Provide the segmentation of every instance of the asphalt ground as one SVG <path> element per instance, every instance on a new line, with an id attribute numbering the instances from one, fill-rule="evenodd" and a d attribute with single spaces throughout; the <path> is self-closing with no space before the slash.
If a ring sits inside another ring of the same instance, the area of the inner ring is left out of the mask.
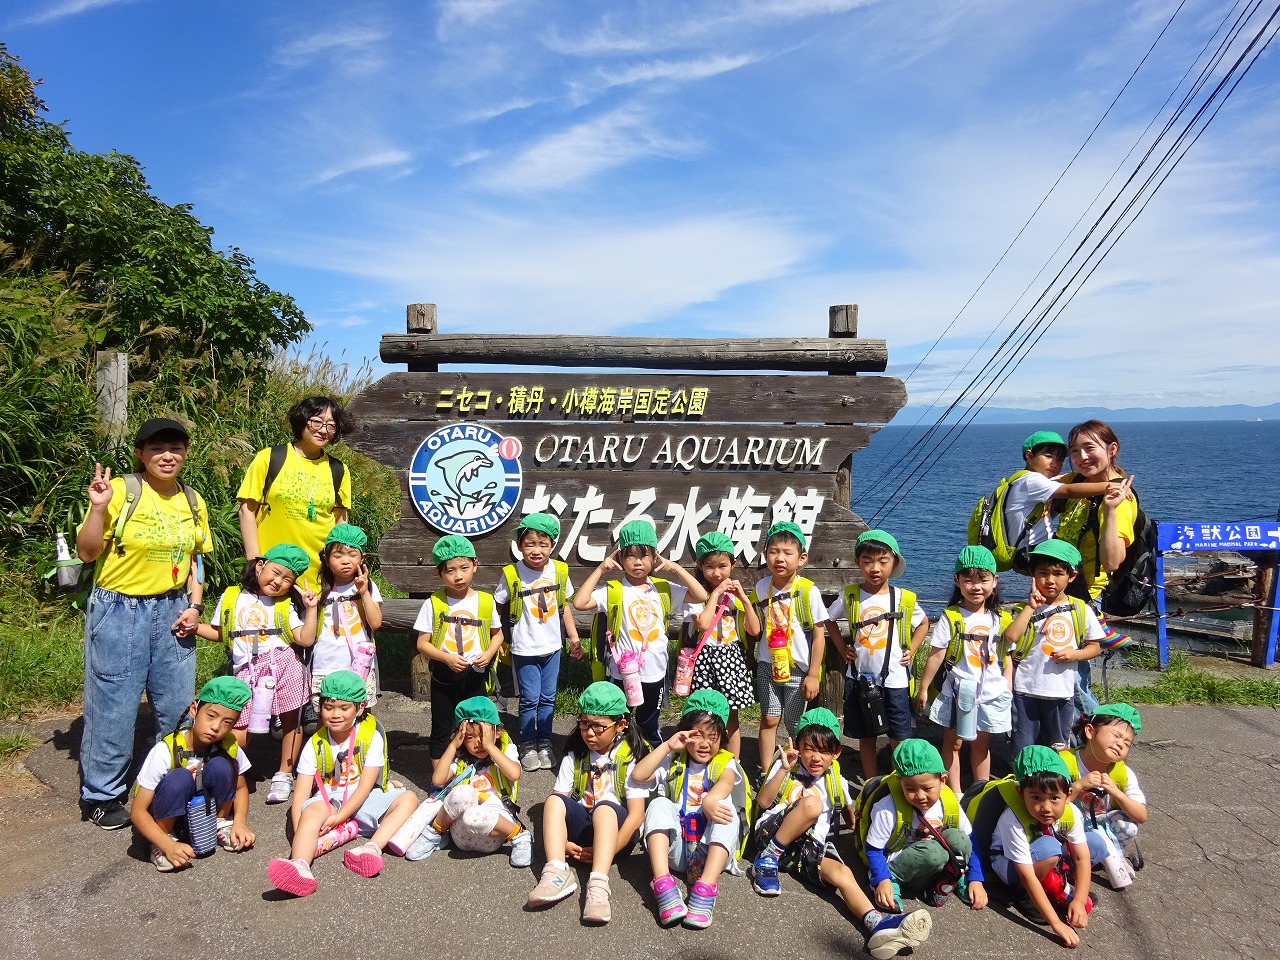
<path id="1" fill-rule="evenodd" d="M 147 862 L 147 846 L 128 829 L 106 832 L 82 821 L 76 804 L 79 718 L 60 717 L 34 727 L 44 740 L 24 761 L 41 795 L 0 800 L 0 958 L 139 958 L 246 957 L 281 960 L 297 957 L 459 958 L 604 956 L 614 959 L 865 956 L 862 932 L 833 897 L 813 892 L 786 875 L 781 898 L 761 899 L 741 877 L 725 877 L 710 930 L 661 929 L 654 919 L 646 859 L 638 851 L 615 866 L 612 876 L 613 921 L 600 929 L 580 924 L 581 894 L 539 913 L 523 906 L 543 861 L 536 840 L 534 870 L 510 868 L 505 853 L 478 857 L 446 851 L 416 864 L 388 856 L 383 874 L 367 880 L 349 872 L 335 854 L 316 861 L 317 893 L 300 900 L 277 893 L 267 881 L 267 860 L 286 853 L 286 806 L 265 806 L 265 781 L 254 784 L 249 821 L 259 838 L 255 849 L 238 855 L 221 851 L 176 874 L 160 874 Z M 1269 708 L 1149 707 L 1131 761 L 1151 802 L 1151 816 L 1140 837 L 1146 865 L 1133 886 L 1121 894 L 1094 883 L 1099 899 L 1078 951 L 1114 958 L 1280 957 L 1280 748 L 1280 712 Z M 1054 955 L 1061 947 L 1049 933 L 1001 906 L 974 913 L 954 899 L 933 914 L 933 934 L 916 956 L 1002 958 Z M 428 782 L 428 707 L 393 693 L 376 710 L 389 733 L 394 775 L 419 786 Z M 536 835 L 552 772 L 525 774 L 519 798 Z M 264 737 L 249 748 L 257 771 L 274 771 L 278 745 Z M 857 756 L 847 750 L 844 769 L 857 770 Z M 754 757 L 755 741 L 748 735 L 745 754 Z"/>

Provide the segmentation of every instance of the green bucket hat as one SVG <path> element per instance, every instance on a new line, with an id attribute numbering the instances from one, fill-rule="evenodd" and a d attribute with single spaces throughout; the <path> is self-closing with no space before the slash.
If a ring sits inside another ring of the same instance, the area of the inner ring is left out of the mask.
<path id="1" fill-rule="evenodd" d="M 1064 540 L 1053 538 L 1037 544 L 1030 552 L 1029 557 L 1043 556 L 1060 561 L 1075 569 L 1081 564 L 1081 556 L 1079 551 L 1076 547 Z"/>
<path id="2" fill-rule="evenodd" d="M 516 537 L 518 540 L 520 532 L 528 530 L 544 533 L 554 542 L 558 539 L 560 531 L 560 524 L 557 518 L 545 513 L 533 513 L 525 516 L 521 519 L 516 528 Z"/>
<path id="3" fill-rule="evenodd" d="M 355 548 L 361 552 L 365 552 L 368 544 L 368 537 L 362 529 L 355 525 L 347 523 L 341 523 L 335 525 L 326 538 L 325 546 L 337 543 Z"/>
<path id="4" fill-rule="evenodd" d="M 686 702 L 682 711 L 683 716 L 695 711 L 704 711 L 718 717 L 723 723 L 727 724 L 729 719 L 730 707 L 728 700 L 722 693 L 709 689 L 701 689 L 692 693 Z"/>
<path id="5" fill-rule="evenodd" d="M 1110 703 L 1101 705 L 1091 713 L 1093 719 L 1104 716 L 1116 717 L 1125 721 L 1133 728 L 1135 734 L 1141 731 L 1141 719 L 1138 711 L 1132 706 L 1126 703 Z"/>
<path id="6" fill-rule="evenodd" d="M 802 730 L 806 727 L 816 725 L 828 730 L 838 738 L 840 737 L 840 723 L 832 711 L 823 707 L 817 707 L 804 712 L 796 723 L 794 730 L 797 738 Z"/>
<path id="7" fill-rule="evenodd" d="M 894 553 L 896 560 L 894 567 L 890 575 L 893 578 L 901 577 L 906 571 L 905 560 L 895 538 L 887 532 L 879 529 L 870 529 L 859 536 L 855 544 L 855 557 L 858 548 L 867 543 L 877 543 L 887 547 Z"/>
<path id="8" fill-rule="evenodd" d="M 807 540 L 800 526 L 792 521 L 779 521 L 771 525 L 766 531 L 765 540 L 766 545 L 775 535 L 784 533 L 792 535 L 799 541 L 801 552 L 807 552 Z"/>
<path id="9" fill-rule="evenodd" d="M 600 716 L 619 717 L 629 713 L 624 693 L 618 687 L 607 681 L 596 681 L 585 688 L 579 698 L 578 704 L 580 713 Z"/>
<path id="10" fill-rule="evenodd" d="M 287 543 L 282 543 L 271 547 L 263 554 L 259 558 L 282 565 L 293 572 L 296 577 L 306 573 L 310 566 L 310 559 L 303 549 L 293 544 Z"/>
<path id="11" fill-rule="evenodd" d="M 993 574 L 997 573 L 996 561 L 991 551 L 986 547 L 979 545 L 968 545 L 960 551 L 955 562 L 955 573 L 958 574 L 968 569 L 976 569 L 989 571 Z"/>
<path id="12" fill-rule="evenodd" d="M 946 774 L 946 767 L 939 752 L 930 742 L 917 738 L 902 740 L 894 750 L 892 755 L 893 767 L 900 778 L 922 774 Z"/>
<path id="13" fill-rule="evenodd" d="M 1040 446 L 1051 445 L 1062 447 L 1064 451 L 1068 450 L 1068 445 L 1057 432 L 1041 430 L 1033 433 L 1025 439 L 1022 448 L 1024 454 Z"/>
<path id="14" fill-rule="evenodd" d="M 459 535 L 447 535 L 442 537 L 437 541 L 432 550 L 432 562 L 438 568 L 450 560 L 461 557 L 475 559 L 476 555 L 474 547 L 468 539 Z"/>
<path id="15" fill-rule="evenodd" d="M 623 525 L 618 534 L 618 549 L 625 549 L 632 546 L 647 546 L 656 550 L 658 543 L 656 531 L 653 525 L 647 521 L 641 520 L 634 520 Z"/>
<path id="16" fill-rule="evenodd" d="M 246 682 L 231 676 L 219 676 L 211 679 L 202 687 L 197 698 L 198 702 L 217 704 L 241 712 L 251 699 L 252 691 Z"/>
<path id="17" fill-rule="evenodd" d="M 714 531 L 701 536 L 695 544 L 695 559 L 700 560 L 708 554 L 721 552 L 728 553 L 732 558 L 735 552 L 733 541 L 726 535 L 718 531 Z"/>
<path id="18" fill-rule="evenodd" d="M 489 698 L 482 696 L 476 696 L 460 702 L 456 707 L 454 712 L 455 724 L 459 725 L 466 721 L 472 721 L 488 723 L 496 726 L 500 726 L 500 718 L 495 705 Z"/>
<path id="19" fill-rule="evenodd" d="M 366 685 L 355 672 L 343 670 L 330 673 L 325 676 L 321 683 L 319 694 L 321 698 L 340 700 L 360 704 L 365 703 L 368 698 Z"/>
<path id="20" fill-rule="evenodd" d="M 1057 752 L 1046 746 L 1033 744 L 1023 748 L 1013 760 L 1013 771 L 1017 780 L 1021 781 L 1038 772 L 1047 772 L 1059 774 L 1068 781 L 1072 780 L 1070 772 L 1065 762 Z"/>

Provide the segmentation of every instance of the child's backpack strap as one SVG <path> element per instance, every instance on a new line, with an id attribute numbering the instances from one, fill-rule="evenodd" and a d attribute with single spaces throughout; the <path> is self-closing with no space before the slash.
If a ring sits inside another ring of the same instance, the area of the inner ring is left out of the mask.
<path id="1" fill-rule="evenodd" d="M 1108 770 L 1108 775 L 1118 788 L 1123 792 L 1127 789 L 1128 777 L 1128 770 L 1124 761 L 1118 761 Z M 1081 774 L 1075 750 L 1067 749 L 1058 752 L 1067 766 L 1072 782 L 1081 780 Z"/>
<path id="2" fill-rule="evenodd" d="M 855 842 L 858 852 L 864 863 L 866 863 L 866 837 L 870 830 L 871 810 L 879 800 L 889 793 L 889 778 L 897 779 L 897 774 L 892 772 L 882 776 L 875 776 L 865 781 L 860 787 L 854 799 L 856 828 L 855 833 Z"/>
<path id="3" fill-rule="evenodd" d="M 270 507 L 267 502 L 269 491 L 286 463 L 289 444 L 279 444 L 270 448 L 267 470 L 264 479 L 258 513 L 270 512 Z M 328 459 L 333 487 L 335 508 L 344 508 L 349 506 L 341 502 L 341 489 L 346 470 L 345 464 L 331 453 L 326 452 L 325 455 Z"/>
<path id="4" fill-rule="evenodd" d="M 615 792 L 620 803 L 626 807 L 625 782 L 633 756 L 629 742 L 623 739 L 616 746 L 611 763 Z M 589 761 L 590 755 L 589 751 L 580 757 L 575 757 L 575 770 L 571 798 L 576 801 L 583 797 L 589 771 Z"/>
<path id="5" fill-rule="evenodd" d="M 370 713 L 366 713 L 357 726 L 354 750 L 356 754 L 358 767 L 363 772 L 365 761 L 371 747 L 374 736 L 378 735 L 382 737 L 384 745 L 384 761 L 379 778 L 378 787 L 385 791 L 388 785 L 390 768 L 389 747 L 384 730 L 378 720 Z"/>

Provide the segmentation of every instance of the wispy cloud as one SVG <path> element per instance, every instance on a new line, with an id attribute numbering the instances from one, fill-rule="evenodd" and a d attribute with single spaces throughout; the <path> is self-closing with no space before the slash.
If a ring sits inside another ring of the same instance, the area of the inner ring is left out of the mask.
<path id="1" fill-rule="evenodd" d="M 347 25 L 333 28 L 300 37 L 278 46 L 273 54 L 274 61 L 287 68 L 298 68 L 321 58 L 336 58 L 349 68 L 371 69 L 381 65 L 382 60 L 375 50 L 376 46 L 390 35 L 387 30 L 367 25 Z"/>
<path id="2" fill-rule="evenodd" d="M 397 166 L 409 162 L 412 158 L 412 154 L 402 149 L 391 148 L 354 157 L 321 170 L 309 181 L 312 186 L 324 184 L 353 173 L 383 167 Z"/>
<path id="3" fill-rule="evenodd" d="M 491 18 L 523 0 L 440 0 L 439 28 L 443 32 L 454 26 L 470 26 Z"/>
<path id="4" fill-rule="evenodd" d="M 633 65 L 618 71 L 601 70 L 600 75 L 602 87 L 608 88 L 660 81 L 680 83 L 704 79 L 735 70 L 757 61 L 759 57 L 745 54 L 736 56 L 716 55 L 694 60 L 677 61 L 657 60 Z"/>
<path id="5" fill-rule="evenodd" d="M 49 24 L 95 10 L 111 6 L 136 3 L 140 0 L 60 0 L 49 4 L 44 9 L 21 18 L 10 25 L 11 27 L 38 26 Z"/>

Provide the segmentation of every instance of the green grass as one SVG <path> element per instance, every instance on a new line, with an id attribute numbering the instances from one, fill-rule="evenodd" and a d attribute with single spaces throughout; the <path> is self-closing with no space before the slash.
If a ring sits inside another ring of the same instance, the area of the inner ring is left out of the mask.
<path id="1" fill-rule="evenodd" d="M 1280 681 L 1263 677 L 1252 678 L 1219 676 L 1193 667 L 1184 653 L 1174 653 L 1166 670 L 1149 686 L 1111 688 L 1111 700 L 1140 704 L 1178 705 L 1182 704 L 1267 706 L 1280 707 Z"/>
<path id="2" fill-rule="evenodd" d="M 11 764 L 23 754 L 35 747 L 39 743 L 36 739 L 24 733 L 0 734 L 0 766 Z"/>
<path id="3" fill-rule="evenodd" d="M 0 613 L 0 717 L 18 719 L 43 709 L 61 707 L 78 700 L 81 694 L 83 674 L 83 622 L 79 614 L 61 607 L 41 607 L 31 598 L 20 593 L 10 593 L 10 602 Z"/>

